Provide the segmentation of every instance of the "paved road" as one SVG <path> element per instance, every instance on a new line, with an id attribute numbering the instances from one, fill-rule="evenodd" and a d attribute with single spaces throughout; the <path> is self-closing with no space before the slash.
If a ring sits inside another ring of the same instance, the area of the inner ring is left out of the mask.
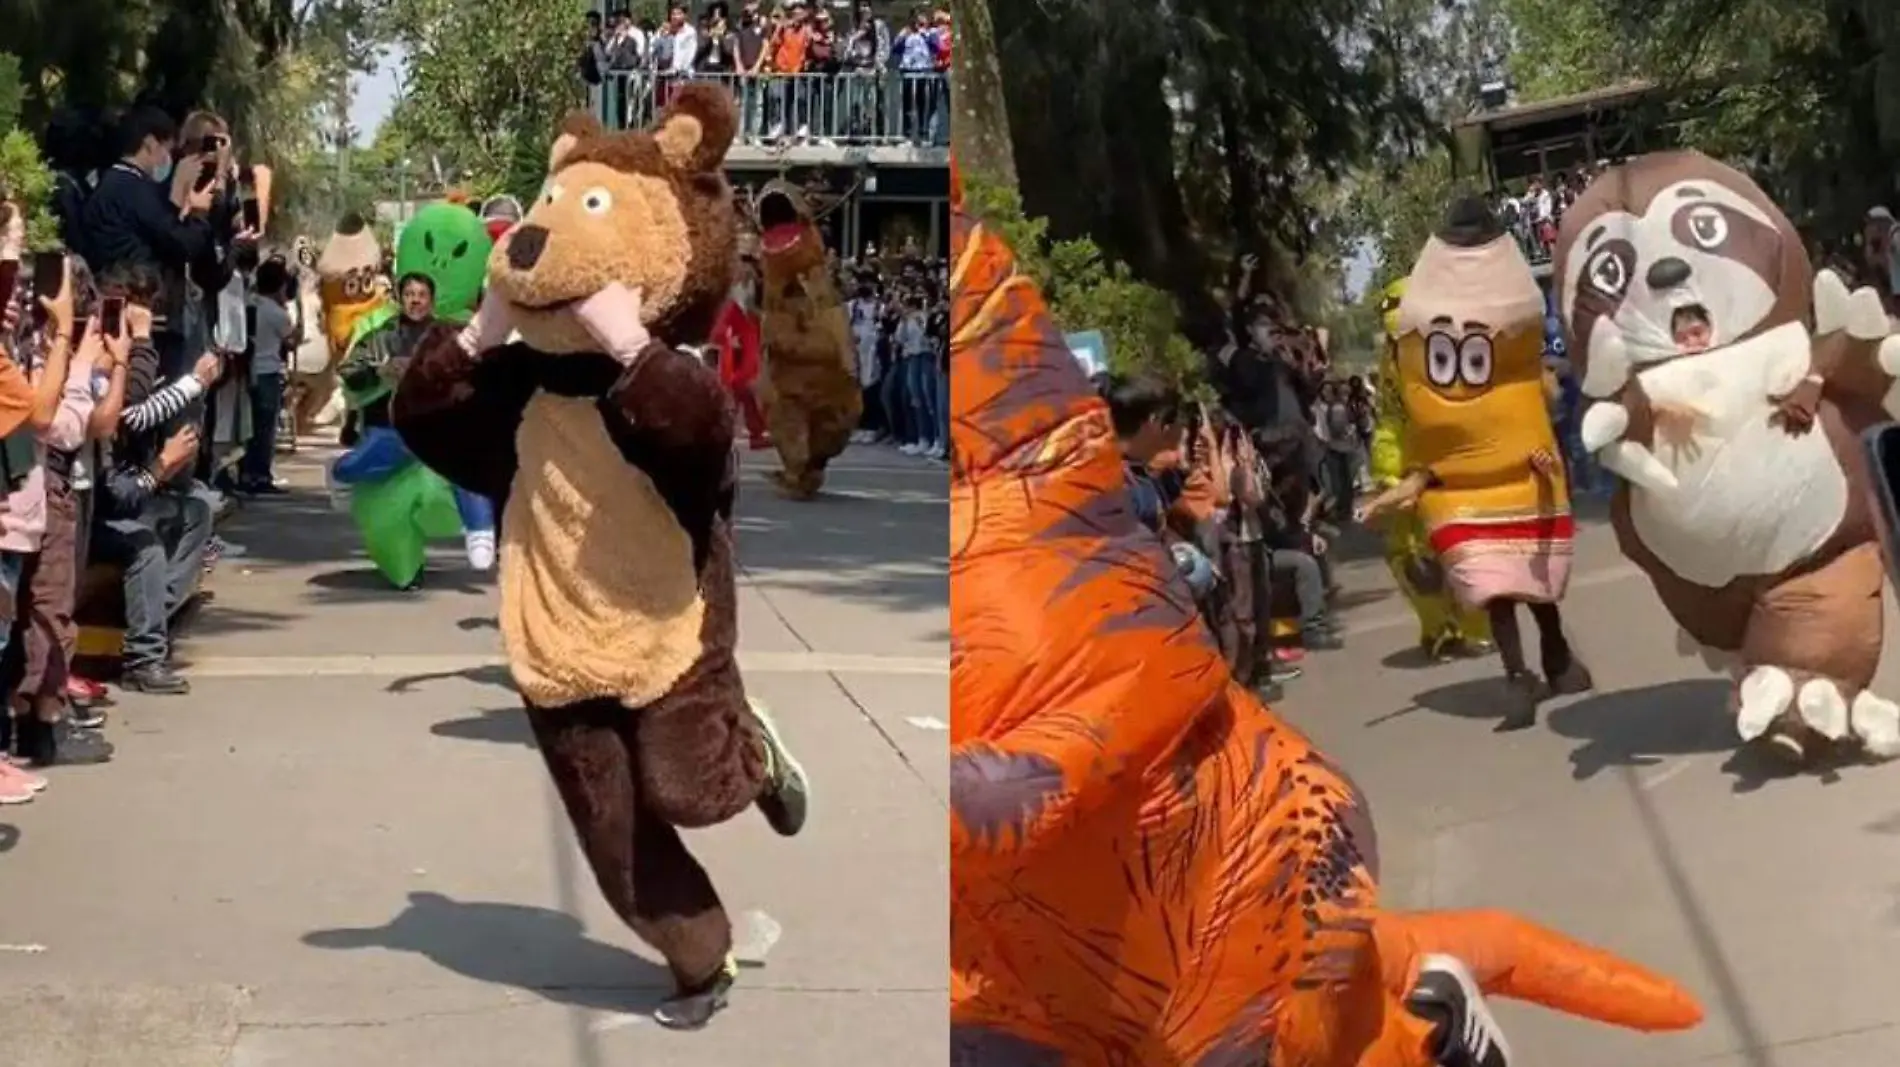
<path id="1" fill-rule="evenodd" d="M 14 1067 L 353 1067 L 402 1064 L 522 1067 L 922 1064 L 941 1057 L 945 1042 L 947 614 L 945 471 L 891 453 L 856 449 L 838 467 L 835 499 L 804 506 L 779 502 L 756 477 L 765 460 L 754 456 L 741 508 L 741 652 L 751 688 L 773 706 L 816 783 L 816 809 L 806 835 L 786 843 L 751 815 L 693 838 L 734 910 L 763 910 L 784 932 L 762 968 L 746 971 L 732 1009 L 703 1034 L 665 1033 L 643 1016 L 666 981 L 602 904 L 578 856 L 498 662 L 491 586 L 447 568 L 419 596 L 390 593 L 367 568 L 346 525 L 314 491 L 245 509 L 226 529 L 250 553 L 223 565 L 212 583 L 217 595 L 184 649 L 195 690 L 189 699 L 123 697 L 110 732 L 121 754 L 110 767 L 61 769 L 41 801 L 0 815 L 0 1063 Z M 300 484 L 316 485 L 315 466 L 294 464 Z"/>
<path id="2" fill-rule="evenodd" d="M 1680 977 L 1703 997 L 1709 1020 L 1692 1034 L 1639 1038 L 1513 1006 L 1504 1018 L 1527 1067 L 1865 1067 L 1894 1060 L 1900 1037 L 1900 766 L 1852 766 L 1830 774 L 1779 780 L 1736 751 L 1724 684 L 1676 651 L 1676 632 L 1644 581 L 1619 559 L 1608 530 L 1595 524 L 1582 533 L 1578 571 L 1565 610 L 1572 635 L 1595 672 L 1599 692 L 1554 706 L 1540 730 L 1493 735 L 1496 662 L 1426 667 L 1409 653 L 1416 631 L 1377 559 L 1344 566 L 1351 633 L 1348 651 L 1310 659 L 1282 710 L 1355 774 L 1378 815 L 1388 896 L 1401 907 L 1505 906 L 1628 954 Z M 1900 656 L 1890 633 L 1881 690 L 1900 694 Z"/>

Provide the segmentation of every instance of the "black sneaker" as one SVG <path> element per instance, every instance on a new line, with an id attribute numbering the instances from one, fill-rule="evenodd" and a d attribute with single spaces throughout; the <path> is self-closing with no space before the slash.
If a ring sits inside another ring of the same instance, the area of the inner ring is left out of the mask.
<path id="1" fill-rule="evenodd" d="M 189 682 L 166 665 L 135 668 L 125 673 L 120 680 L 120 685 L 127 690 L 156 695 L 184 695 L 190 692 Z"/>
<path id="2" fill-rule="evenodd" d="M 1427 955 L 1421 963 L 1417 983 L 1405 1001 L 1409 1012 L 1433 1025 L 1428 1052 L 1437 1067 L 1508 1067 L 1510 1059 L 1509 1047 L 1473 976 L 1463 962 L 1451 956 Z"/>
<path id="3" fill-rule="evenodd" d="M 1505 716 L 1494 729 L 1496 733 L 1511 732 L 1530 728 L 1536 725 L 1538 704 L 1542 696 L 1541 686 L 1535 676 L 1526 671 L 1506 676 Z"/>
<path id="4" fill-rule="evenodd" d="M 1285 691 L 1283 686 L 1279 681 L 1269 679 L 1255 684 L 1252 688 L 1254 695 L 1263 702 L 1269 704 L 1277 703 L 1285 699 Z"/>
<path id="5" fill-rule="evenodd" d="M 768 781 L 756 804 L 774 830 L 782 836 L 794 836 L 802 829 L 808 814 L 809 782 L 803 769 L 792 755 L 779 734 L 775 723 L 763 705 L 755 701 L 749 701 L 748 706 L 760 728 L 760 735 L 766 747 L 768 766 Z"/>
<path id="6" fill-rule="evenodd" d="M 664 1027 L 676 1030 L 695 1030 L 703 1028 L 715 1014 L 727 1006 L 730 992 L 736 980 L 737 970 L 736 963 L 729 957 L 712 979 L 697 989 L 682 989 L 660 1004 L 653 1012 L 653 1019 Z"/>
<path id="7" fill-rule="evenodd" d="M 111 760 L 115 750 L 113 745 L 96 732 L 80 729 L 64 718 L 50 725 L 35 718 L 19 722 L 20 757 L 27 763 L 39 769 L 59 765 L 83 765 L 104 763 Z"/>
<path id="8" fill-rule="evenodd" d="M 1337 651 L 1345 648 L 1345 641 L 1339 634 L 1329 629 L 1320 628 L 1315 631 L 1302 633 L 1301 645 L 1308 651 Z"/>
<path id="9" fill-rule="evenodd" d="M 84 730 L 96 730 L 102 728 L 108 720 L 108 715 L 103 709 L 96 707 L 81 707 L 69 704 L 66 717 L 74 726 Z"/>

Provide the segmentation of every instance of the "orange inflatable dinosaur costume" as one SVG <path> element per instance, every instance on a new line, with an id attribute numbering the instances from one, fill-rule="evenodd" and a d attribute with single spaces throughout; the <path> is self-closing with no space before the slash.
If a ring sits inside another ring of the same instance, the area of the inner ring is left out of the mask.
<path id="1" fill-rule="evenodd" d="M 959 209 L 953 219 L 952 744 L 952 1057 L 954 1067 L 1489 1067 L 1509 1062 L 1483 993 L 1520 999 L 1641 1031 L 1689 1028 L 1701 1020 L 1701 1006 L 1676 983 L 1517 917 L 1496 911 L 1400 912 L 1379 909 L 1374 825 L 1355 785 L 1296 732 L 1233 682 L 1160 543 L 1139 528 L 1123 490 L 1123 469 L 1105 406 L 1092 394 L 1031 281 L 1016 272 L 1009 249 Z"/>

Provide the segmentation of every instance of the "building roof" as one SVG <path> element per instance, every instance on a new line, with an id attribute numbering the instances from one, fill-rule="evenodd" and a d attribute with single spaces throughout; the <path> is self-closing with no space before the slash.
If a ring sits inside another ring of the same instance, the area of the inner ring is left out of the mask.
<path id="1" fill-rule="evenodd" d="M 1660 88 L 1655 82 L 1639 79 L 1600 89 L 1479 112 L 1454 124 L 1453 131 L 1476 127 L 1495 130 L 1509 129 L 1551 121 L 1557 121 L 1594 111 L 1635 103 Z"/>

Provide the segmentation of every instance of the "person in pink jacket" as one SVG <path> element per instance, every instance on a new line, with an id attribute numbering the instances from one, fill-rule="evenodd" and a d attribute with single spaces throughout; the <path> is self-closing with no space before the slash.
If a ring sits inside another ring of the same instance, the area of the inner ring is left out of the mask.
<path id="1" fill-rule="evenodd" d="M 109 361 L 114 338 L 106 338 L 97 314 L 88 316 L 81 337 L 75 337 L 75 307 L 91 305 L 91 279 L 70 260 L 61 289 L 56 294 L 36 294 L 44 324 L 36 333 L 37 352 L 28 354 L 26 370 L 33 394 L 27 420 L 0 444 L 0 471 L 9 490 L 0 519 L 0 577 L 5 578 L 4 606 L 10 621 L 0 662 L 0 682 L 9 696 L 14 750 L 20 763 L 41 767 L 57 763 L 98 763 L 110 758 L 113 747 L 95 733 L 79 729 L 66 718 L 70 630 L 78 573 L 78 510 L 72 493 L 70 458 L 85 442 L 94 402 L 92 387 L 94 364 Z M 38 791 L 44 781 L 15 767 L 9 773 L 14 784 Z"/>

